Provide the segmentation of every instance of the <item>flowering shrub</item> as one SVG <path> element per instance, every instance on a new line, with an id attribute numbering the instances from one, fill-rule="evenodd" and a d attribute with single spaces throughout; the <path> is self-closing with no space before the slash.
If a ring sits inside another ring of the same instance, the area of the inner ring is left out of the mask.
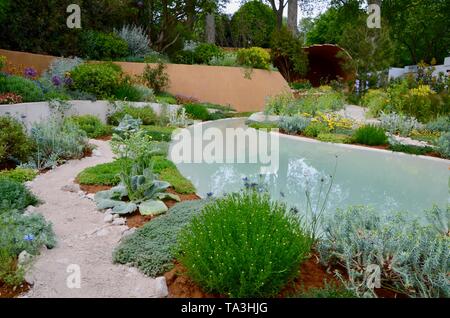
<path id="1" fill-rule="evenodd" d="M 329 131 L 342 130 L 348 130 L 352 129 L 355 124 L 355 123 L 352 119 L 346 118 L 338 114 L 334 113 L 327 113 L 317 112 L 316 116 L 312 118 L 312 122 L 318 122 L 323 124 L 327 126 L 331 130 Z"/>
<path id="2" fill-rule="evenodd" d="M 253 47 L 246 49 L 246 48 L 238 50 L 237 55 L 237 61 L 240 65 L 260 69 L 270 69 L 270 54 L 265 50 L 261 48 L 257 47 Z"/>
<path id="3" fill-rule="evenodd" d="M 242 193 L 229 195 L 210 204 L 203 208 L 202 213 L 193 220 L 180 234 L 178 239 L 180 252 L 178 259 L 187 269 L 188 275 L 208 292 L 213 292 L 236 297 L 266 297 L 275 295 L 293 278 L 298 274 L 299 265 L 308 256 L 311 246 L 311 240 L 301 228 L 297 218 L 287 213 L 287 208 L 284 204 L 273 202 L 268 195 L 262 195 L 254 191 L 246 191 Z"/>
<path id="4" fill-rule="evenodd" d="M 4 94 L 0 94 L 0 104 L 15 104 L 20 103 L 22 102 L 22 98 L 20 95 L 13 93 L 6 93 Z"/>
<path id="5" fill-rule="evenodd" d="M 429 85 L 419 85 L 419 87 L 417 88 L 413 88 L 410 90 L 410 94 L 413 96 L 419 96 L 426 97 L 430 95 L 436 94 L 437 93 L 433 91 Z"/>
<path id="6" fill-rule="evenodd" d="M 24 72 L 24 76 L 27 78 L 32 79 L 36 79 L 38 75 L 37 71 L 32 67 L 29 67 L 25 68 Z"/>

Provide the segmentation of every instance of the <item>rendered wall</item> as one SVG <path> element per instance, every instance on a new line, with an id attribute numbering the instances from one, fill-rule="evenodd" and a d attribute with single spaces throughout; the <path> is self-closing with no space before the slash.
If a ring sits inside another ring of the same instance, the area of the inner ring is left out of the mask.
<path id="1" fill-rule="evenodd" d="M 44 121 L 50 116 L 51 112 L 47 102 L 37 102 L 33 103 L 25 103 L 9 105 L 0 105 L 0 116 L 5 115 L 10 115 L 20 120 L 25 124 L 27 128 L 30 128 L 33 123 Z M 111 107 L 108 101 L 78 101 L 69 101 L 72 106 L 66 115 L 68 116 L 75 115 L 93 115 L 99 118 L 104 123 L 106 123 L 107 115 L 111 108 Z M 153 108 L 156 114 L 159 114 L 161 110 L 160 105 L 155 103 L 132 103 L 133 106 L 138 107 L 149 105 Z M 175 110 L 179 106 L 173 105 L 169 105 L 169 111 Z"/>
<path id="2" fill-rule="evenodd" d="M 238 111 L 258 111 L 263 109 L 267 97 L 279 94 L 289 90 L 289 86 L 279 72 L 273 72 L 255 69 L 250 72 L 242 68 L 216 66 L 194 65 L 168 64 L 167 72 L 170 79 L 170 87 L 166 90 L 172 94 L 193 97 L 202 102 L 209 102 L 224 105 L 230 105 Z M 47 67 L 55 57 L 42 55 L 10 51 L 0 49 L 0 55 L 4 55 L 14 65 L 25 67 L 32 66 L 41 74 Z M 116 62 L 121 65 L 124 71 L 130 75 L 141 75 L 146 64 L 140 63 Z M 246 73 L 250 73 L 250 79 L 245 77 Z"/>

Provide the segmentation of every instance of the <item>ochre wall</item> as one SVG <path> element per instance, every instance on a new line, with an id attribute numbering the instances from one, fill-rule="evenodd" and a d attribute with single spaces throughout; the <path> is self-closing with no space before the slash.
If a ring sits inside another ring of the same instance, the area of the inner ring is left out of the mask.
<path id="1" fill-rule="evenodd" d="M 224 105 L 230 105 L 238 111 L 258 111 L 263 109 L 267 97 L 279 94 L 285 91 L 289 91 L 289 86 L 279 72 L 274 72 L 255 69 L 250 72 L 242 68 L 217 66 L 195 65 L 167 64 L 167 71 L 170 81 L 168 92 L 175 95 L 181 95 L 195 98 L 202 102 L 209 102 Z M 9 62 L 16 66 L 25 67 L 32 66 L 41 74 L 47 67 L 55 57 L 42 55 L 2 50 L 0 48 L 0 55 L 6 56 Z M 117 62 L 128 75 L 141 75 L 145 67 L 145 63 Z M 250 79 L 246 77 L 246 73 L 250 73 Z"/>

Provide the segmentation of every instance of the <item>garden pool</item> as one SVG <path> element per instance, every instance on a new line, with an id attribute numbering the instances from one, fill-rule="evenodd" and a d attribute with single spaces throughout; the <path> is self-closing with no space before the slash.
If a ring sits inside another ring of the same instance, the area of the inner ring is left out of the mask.
<path id="1" fill-rule="evenodd" d="M 310 191 L 313 204 L 320 191 L 321 180 L 327 179 L 330 175 L 335 175 L 327 204 L 327 212 L 353 205 L 364 205 L 371 206 L 381 212 L 408 211 L 411 215 L 424 216 L 423 211 L 436 204 L 442 207 L 448 203 L 449 193 L 450 161 L 439 159 L 422 157 L 354 146 L 330 144 L 290 136 L 280 135 L 279 144 L 280 153 L 278 174 L 262 176 L 273 198 L 280 199 L 302 211 L 306 208 L 307 201 L 305 191 Z M 253 181 L 260 179 L 260 164 L 233 164 L 181 163 L 176 165 L 182 174 L 191 180 L 197 189 L 198 194 L 206 197 L 208 193 L 218 196 L 243 189 L 243 178 L 247 177 Z M 200 124 L 202 128 L 215 127 L 223 131 L 228 127 L 245 127 L 245 119 L 229 119 Z M 195 129 L 191 125 L 190 130 Z"/>

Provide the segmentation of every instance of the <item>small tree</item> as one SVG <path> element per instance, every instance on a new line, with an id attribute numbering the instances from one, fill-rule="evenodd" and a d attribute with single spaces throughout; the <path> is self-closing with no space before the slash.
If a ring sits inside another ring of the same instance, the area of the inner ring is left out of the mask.
<path id="1" fill-rule="evenodd" d="M 294 73 L 298 73 L 300 75 L 306 74 L 308 69 L 308 59 L 307 54 L 304 49 L 302 40 L 298 37 L 292 34 L 292 32 L 285 27 L 273 33 L 271 41 L 271 56 L 274 63 L 282 74 L 288 81 L 292 81 Z"/>
<path id="2" fill-rule="evenodd" d="M 147 64 L 144 70 L 142 77 L 145 84 L 149 87 L 153 89 L 155 93 L 159 93 L 163 91 L 167 87 L 169 83 L 169 78 L 166 72 L 167 67 L 165 63 L 161 62 L 154 66 Z"/>

